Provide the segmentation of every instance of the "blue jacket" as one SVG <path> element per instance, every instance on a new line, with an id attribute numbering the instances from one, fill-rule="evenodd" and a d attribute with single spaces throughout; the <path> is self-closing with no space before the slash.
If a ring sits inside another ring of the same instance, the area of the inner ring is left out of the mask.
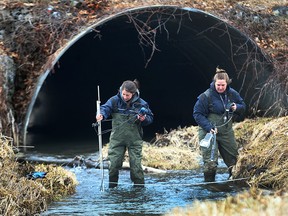
<path id="1" fill-rule="evenodd" d="M 198 96 L 197 101 L 194 107 L 193 114 L 193 116 L 197 124 L 201 127 L 207 132 L 209 132 L 212 128 L 216 127 L 208 120 L 207 116 L 208 118 L 209 113 L 212 113 L 220 115 L 224 115 L 225 111 L 225 109 L 228 103 L 234 103 L 237 105 L 237 109 L 235 111 L 236 114 L 241 114 L 245 112 L 246 106 L 244 101 L 241 97 L 239 93 L 228 85 L 225 92 L 221 94 L 218 93 L 215 88 L 215 82 L 213 81 L 210 85 L 210 91 L 209 98 L 203 93 Z"/>
<path id="2" fill-rule="evenodd" d="M 122 97 L 120 93 L 122 91 L 119 91 L 117 95 L 112 96 L 105 104 L 101 105 L 100 109 L 100 113 L 102 114 L 104 119 L 106 119 L 110 117 L 112 113 L 119 113 L 127 115 L 136 116 L 139 112 L 142 107 L 146 108 L 146 116 L 145 120 L 140 125 L 145 126 L 151 124 L 153 121 L 153 114 L 150 109 L 148 103 L 139 97 L 140 93 L 136 92 L 129 102 L 129 103 L 125 102 Z"/>

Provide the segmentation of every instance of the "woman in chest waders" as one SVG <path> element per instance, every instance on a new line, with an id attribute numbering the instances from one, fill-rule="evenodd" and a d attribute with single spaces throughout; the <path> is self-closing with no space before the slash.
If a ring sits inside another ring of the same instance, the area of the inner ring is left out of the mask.
<path id="1" fill-rule="evenodd" d="M 112 116 L 112 130 L 109 143 L 108 157 L 110 161 L 109 172 L 109 188 L 113 188 L 117 186 L 118 183 L 119 171 L 122 167 L 125 153 L 128 149 L 130 169 L 130 177 L 135 186 L 144 187 L 144 172 L 141 163 L 142 159 L 143 131 L 142 126 L 150 125 L 153 121 L 153 115 L 147 102 L 140 98 L 139 88 L 139 84 L 137 80 L 132 81 L 128 80 L 123 82 L 119 90 L 118 94 L 112 97 L 104 104 L 100 108 L 100 114 L 96 116 L 96 120 L 99 121 L 106 119 Z"/>
<path id="2" fill-rule="evenodd" d="M 214 139 L 216 136 L 216 142 L 212 142 L 210 146 L 204 147 L 200 145 L 202 155 L 204 164 L 204 180 L 207 182 L 215 181 L 215 176 L 218 163 L 218 150 L 225 164 L 227 165 L 229 173 L 229 178 L 232 174 L 232 167 L 236 164 L 238 153 L 238 147 L 236 142 L 232 125 L 232 116 L 237 114 L 240 115 L 245 112 L 246 106 L 238 92 L 229 86 L 231 82 L 228 75 L 225 70 L 217 68 L 213 81 L 210 85 L 210 88 L 200 95 L 194 107 L 193 116 L 199 127 L 199 142 L 203 139 L 207 133 L 214 134 Z"/>

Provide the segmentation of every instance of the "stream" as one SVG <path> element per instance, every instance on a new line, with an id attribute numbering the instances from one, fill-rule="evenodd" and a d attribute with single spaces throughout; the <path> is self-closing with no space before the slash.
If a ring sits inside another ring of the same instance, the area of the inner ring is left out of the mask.
<path id="1" fill-rule="evenodd" d="M 75 174 L 79 183 L 76 188 L 76 193 L 61 200 L 50 204 L 47 211 L 40 214 L 43 216 L 62 216 L 66 215 L 72 216 L 85 215 L 89 216 L 106 215 L 137 215 L 141 216 L 158 215 L 162 215 L 170 211 L 176 207 L 184 207 L 190 205 L 196 200 L 217 200 L 226 198 L 229 194 L 232 196 L 245 189 L 232 182 L 225 182 L 228 177 L 227 170 L 222 160 L 220 160 L 217 172 L 216 179 L 217 184 L 211 184 L 205 185 L 203 181 L 203 174 L 201 169 L 197 170 L 185 170 L 169 171 L 166 173 L 145 173 L 145 188 L 135 188 L 130 181 L 130 170 L 120 170 L 118 188 L 108 189 L 108 170 L 104 168 L 104 191 L 101 189 L 102 173 L 101 169 L 82 167 L 84 166 L 70 167 L 64 167 Z M 80 148 L 74 148 L 67 150 L 59 151 L 59 147 L 53 151 L 50 147 L 41 151 L 34 150 L 26 153 L 26 159 L 56 162 L 65 164 L 73 160 L 76 155 L 80 155 L 85 158 L 98 158 L 97 153 L 92 153 L 92 149 L 87 145 Z"/>

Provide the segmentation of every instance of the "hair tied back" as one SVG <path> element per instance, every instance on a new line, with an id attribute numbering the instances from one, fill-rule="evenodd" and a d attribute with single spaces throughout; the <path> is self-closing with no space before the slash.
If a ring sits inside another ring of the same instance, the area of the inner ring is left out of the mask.
<path id="1" fill-rule="evenodd" d="M 219 66 L 217 66 L 216 69 L 216 74 L 219 73 L 225 73 L 227 72 L 223 69 L 219 68 Z"/>

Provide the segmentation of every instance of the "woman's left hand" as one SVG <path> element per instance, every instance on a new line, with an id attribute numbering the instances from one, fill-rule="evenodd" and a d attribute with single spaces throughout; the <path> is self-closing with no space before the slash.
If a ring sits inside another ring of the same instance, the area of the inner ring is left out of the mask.
<path id="1" fill-rule="evenodd" d="M 137 117 L 141 122 L 145 120 L 146 116 L 146 114 L 144 115 L 137 115 Z"/>
<path id="2" fill-rule="evenodd" d="M 232 111 L 234 112 L 237 108 L 237 107 L 236 103 L 233 103 L 231 107 Z"/>

